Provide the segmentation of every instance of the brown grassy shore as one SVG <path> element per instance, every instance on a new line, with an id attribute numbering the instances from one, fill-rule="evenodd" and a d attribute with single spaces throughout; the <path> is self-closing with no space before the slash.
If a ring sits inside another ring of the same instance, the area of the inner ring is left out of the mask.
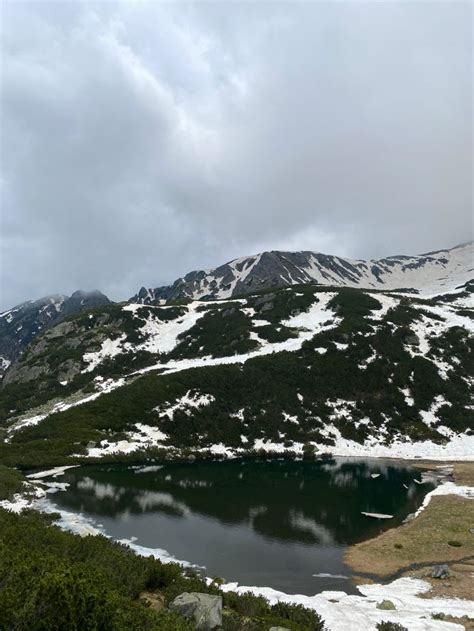
<path id="1" fill-rule="evenodd" d="M 374 575 L 383 580 L 396 576 L 411 576 L 424 579 L 431 583 L 433 588 L 426 596 L 456 597 L 474 599 L 474 534 L 469 531 L 474 528 L 474 500 L 452 495 L 433 497 L 429 505 L 417 518 L 396 528 L 387 531 L 375 538 L 355 545 L 349 548 L 345 559 L 349 566 L 357 573 Z M 454 480 L 459 485 L 474 486 L 474 463 L 451 463 Z M 445 562 L 449 567 L 451 574 L 450 578 L 442 580 L 430 578 L 433 565 Z M 414 466 L 421 469 L 437 471 L 441 463 L 417 462 Z M 365 577 L 358 582 L 368 582 Z M 450 463 L 442 463 L 448 467 Z"/>

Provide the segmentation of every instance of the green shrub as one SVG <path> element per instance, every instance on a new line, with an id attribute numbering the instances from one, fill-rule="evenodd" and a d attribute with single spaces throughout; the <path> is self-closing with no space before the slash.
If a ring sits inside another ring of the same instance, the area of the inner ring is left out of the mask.
<path id="1" fill-rule="evenodd" d="M 14 494 L 23 490 L 24 486 L 24 476 L 19 472 L 13 469 L 5 467 L 4 465 L 0 465 L 0 500 L 11 499 Z"/>
<path id="2" fill-rule="evenodd" d="M 379 623 L 378 622 L 377 627 L 376 627 L 378 631 L 408 631 L 408 629 L 400 624 L 387 621 L 383 621 Z"/>

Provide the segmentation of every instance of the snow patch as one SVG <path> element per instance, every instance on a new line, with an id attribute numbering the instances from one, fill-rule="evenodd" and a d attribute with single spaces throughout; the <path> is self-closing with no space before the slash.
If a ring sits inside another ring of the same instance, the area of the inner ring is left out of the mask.
<path id="1" fill-rule="evenodd" d="M 422 580 L 410 578 L 400 578 L 386 585 L 374 584 L 357 586 L 361 595 L 348 595 L 342 591 L 325 591 L 314 596 L 287 594 L 268 587 L 255 587 L 241 586 L 237 583 L 228 583 L 221 586 L 222 591 L 235 591 L 242 594 L 248 592 L 267 598 L 272 605 L 281 602 L 292 604 L 300 604 L 307 608 L 315 610 L 323 619 L 328 631 L 360 631 L 364 629 L 374 631 L 378 622 L 387 621 L 401 624 L 412 631 L 434 631 L 463 630 L 460 625 L 433 619 L 432 614 L 441 612 L 455 617 L 474 616 L 474 601 L 442 598 L 424 598 L 420 595 L 427 593 L 431 588 L 430 584 Z M 389 600 L 395 604 L 396 610 L 382 610 L 377 608 L 377 604 L 383 600 Z"/>
<path id="2" fill-rule="evenodd" d="M 192 393 L 192 390 L 188 390 L 185 395 L 180 398 L 172 406 L 161 406 L 153 409 L 158 412 L 161 417 L 168 416 L 170 420 L 173 420 L 174 414 L 176 411 L 181 410 L 189 415 L 192 409 L 198 409 L 210 405 L 215 399 L 215 397 L 209 394 L 200 394 L 197 392 Z"/>

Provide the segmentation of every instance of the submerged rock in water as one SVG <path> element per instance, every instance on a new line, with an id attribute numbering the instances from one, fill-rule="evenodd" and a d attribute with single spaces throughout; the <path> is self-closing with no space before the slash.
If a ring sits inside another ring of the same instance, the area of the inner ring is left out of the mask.
<path id="1" fill-rule="evenodd" d="M 451 573 L 447 564 L 441 564 L 439 565 L 435 565 L 431 573 L 431 577 L 437 579 L 445 579 L 450 577 Z"/>
<path id="2" fill-rule="evenodd" d="M 183 593 L 176 597 L 169 605 L 169 609 L 184 616 L 189 619 L 194 621 L 195 628 L 201 630 L 209 630 L 222 626 L 222 597 L 203 593 L 194 593 Z"/>

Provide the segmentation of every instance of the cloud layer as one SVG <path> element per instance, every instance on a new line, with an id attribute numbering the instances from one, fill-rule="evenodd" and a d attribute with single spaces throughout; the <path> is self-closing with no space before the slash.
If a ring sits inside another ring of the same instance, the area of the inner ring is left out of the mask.
<path id="1" fill-rule="evenodd" d="M 48 293 L 98 287 L 116 299 L 126 298 L 143 285 L 164 284 L 192 269 L 210 266 L 263 249 L 310 249 L 363 258 L 449 247 L 472 237 L 472 206 L 471 3 L 204 3 L 188 4 L 128 3 L 49 3 L 2 4 L 3 29 L 1 135 L 3 171 L 1 182 L 1 308 Z"/>

